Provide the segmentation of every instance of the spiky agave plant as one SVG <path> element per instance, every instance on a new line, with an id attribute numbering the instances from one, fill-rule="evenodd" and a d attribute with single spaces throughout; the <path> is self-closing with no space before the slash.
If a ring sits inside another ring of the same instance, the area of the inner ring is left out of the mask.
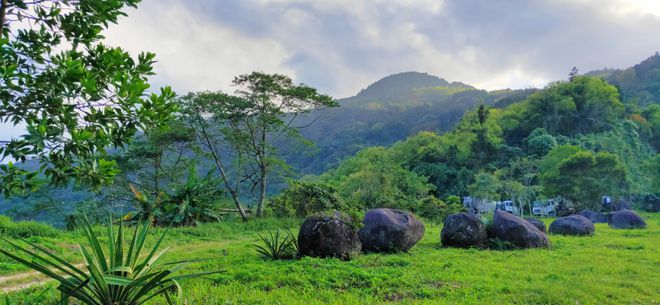
<path id="1" fill-rule="evenodd" d="M 254 246 L 256 249 L 263 257 L 273 259 L 291 259 L 297 254 L 298 250 L 296 239 L 290 231 L 285 233 L 278 229 L 273 233 L 272 231 L 267 235 L 263 235 L 259 234 L 259 237 L 263 244 L 264 245 L 255 244 Z"/>
<path id="2" fill-rule="evenodd" d="M 174 275 L 194 260 L 165 263 L 161 261 L 168 248 L 158 250 L 168 230 L 162 234 L 153 247 L 144 248 L 151 222 L 146 221 L 136 225 L 129 243 L 124 240 L 124 227 L 121 223 L 116 233 L 112 225 L 108 225 L 107 235 L 108 239 L 105 251 L 88 221 L 83 218 L 83 229 L 88 245 L 79 245 L 86 270 L 77 267 L 52 253 L 47 249 L 26 240 L 22 240 L 35 250 L 31 250 L 6 239 L 3 240 L 24 254 L 24 258 L 2 248 L 0 252 L 18 262 L 59 282 L 59 289 L 62 295 L 61 304 L 68 304 L 69 298 L 74 298 L 85 304 L 102 305 L 140 305 L 161 294 L 169 304 L 174 304 L 171 294 L 175 291 L 179 299 L 183 296 L 179 280 L 207 275 L 219 272 L 215 271 L 181 275 Z"/>

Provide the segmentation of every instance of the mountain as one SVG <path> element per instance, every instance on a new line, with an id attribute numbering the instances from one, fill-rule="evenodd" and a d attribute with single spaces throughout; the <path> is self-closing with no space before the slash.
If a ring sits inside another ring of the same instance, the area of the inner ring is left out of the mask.
<path id="1" fill-rule="evenodd" d="M 406 103 L 422 100 L 426 100 L 433 95 L 445 95 L 468 90 L 475 90 L 475 88 L 458 82 L 450 83 L 443 79 L 429 74 L 416 72 L 404 72 L 385 77 L 373 83 L 353 97 L 343 100 L 351 103 L 362 104 L 374 103 L 379 104 L 396 104 L 400 105 Z"/>
<path id="2" fill-rule="evenodd" d="M 417 72 L 406 72 L 391 75 L 383 78 L 366 87 L 353 97 L 338 100 L 340 107 L 315 111 L 301 118 L 298 122 L 299 126 L 309 126 L 300 130 L 303 136 L 316 144 L 315 153 L 309 150 L 304 154 L 300 153 L 301 146 L 281 145 L 286 160 L 303 174 L 318 174 L 337 165 L 341 160 L 366 147 L 375 146 L 387 146 L 424 130 L 442 132 L 449 130 L 459 121 L 465 111 L 481 104 L 500 107 L 522 100 L 536 90 L 502 90 L 487 92 L 459 82 L 449 82 L 439 77 Z"/>
<path id="3" fill-rule="evenodd" d="M 599 76 L 618 88 L 623 101 L 630 104 L 635 104 L 641 107 L 654 103 L 660 103 L 660 53 L 656 53 L 638 64 L 626 69 L 605 69 L 590 72 L 586 75 Z"/>

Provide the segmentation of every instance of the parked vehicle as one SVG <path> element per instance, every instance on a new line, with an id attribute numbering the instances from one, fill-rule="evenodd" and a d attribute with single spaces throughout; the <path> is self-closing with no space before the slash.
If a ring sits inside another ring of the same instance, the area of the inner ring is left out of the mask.
<path id="1" fill-rule="evenodd" d="M 520 211 L 518 207 L 510 200 L 505 200 L 507 201 L 498 202 L 497 201 L 495 210 L 500 210 L 508 212 L 512 214 L 519 215 L 520 215 Z"/>
<path id="2" fill-rule="evenodd" d="M 463 204 L 466 211 L 471 214 L 479 216 L 480 215 L 490 213 L 494 211 L 496 206 L 496 202 L 476 198 L 469 196 L 465 196 L 467 197 L 463 197 Z"/>
<path id="3" fill-rule="evenodd" d="M 535 216 L 542 217 L 552 217 L 557 215 L 556 208 L 557 204 L 555 200 L 553 199 L 548 199 L 550 200 L 542 201 L 535 201 L 533 204 L 532 210 L 532 214 Z"/>
<path id="4" fill-rule="evenodd" d="M 577 210 L 572 202 L 562 197 L 558 196 L 558 197 L 546 200 L 547 201 L 534 201 L 532 209 L 532 214 L 536 216 L 545 217 L 565 216 L 573 214 L 577 212 Z"/>

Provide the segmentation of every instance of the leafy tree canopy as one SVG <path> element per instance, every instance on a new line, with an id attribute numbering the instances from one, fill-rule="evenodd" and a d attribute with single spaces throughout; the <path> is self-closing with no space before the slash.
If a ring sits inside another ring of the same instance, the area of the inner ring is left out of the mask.
<path id="1" fill-rule="evenodd" d="M 118 172 L 116 164 L 107 157 L 107 147 L 122 147 L 138 130 L 158 126 L 168 119 L 176 107 L 170 101 L 175 94 L 168 88 L 162 88 L 160 94 L 148 94 L 148 76 L 153 74 L 154 53 L 143 53 L 134 58 L 121 48 L 108 46 L 102 43 L 102 31 L 123 16 L 125 7 L 135 7 L 139 0 L 101 0 L 97 1 L 51 0 L 37 1 L 7 0 L 2 2 L 0 13 L 0 68 L 0 122 L 25 125 L 27 133 L 0 150 L 2 157 L 22 161 L 36 156 L 42 166 L 34 172 L 9 164 L 0 166 L 1 192 L 6 195 L 37 187 L 38 173 L 43 173 L 48 181 L 55 185 L 64 185 L 71 180 L 96 187 L 109 183 Z"/>

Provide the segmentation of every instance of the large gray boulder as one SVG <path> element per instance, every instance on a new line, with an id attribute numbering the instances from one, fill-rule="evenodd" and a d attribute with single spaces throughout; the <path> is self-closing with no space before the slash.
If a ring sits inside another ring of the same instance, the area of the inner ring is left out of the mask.
<path id="1" fill-rule="evenodd" d="M 646 224 L 644 220 L 636 213 L 630 210 L 622 210 L 612 213 L 611 222 L 609 223 L 610 227 L 618 229 L 628 229 L 645 228 Z"/>
<path id="2" fill-rule="evenodd" d="M 584 209 L 577 213 L 577 215 L 580 215 L 585 217 L 590 220 L 594 223 L 607 223 L 608 221 L 608 216 L 607 214 L 599 213 L 596 212 L 588 209 Z"/>
<path id="3" fill-rule="evenodd" d="M 335 215 L 315 215 L 307 218 L 301 226 L 298 237 L 298 244 L 300 256 L 323 257 L 332 257 L 339 258 L 343 260 L 349 260 L 357 256 L 361 251 L 361 244 L 356 227 L 348 216 L 335 213 Z"/>
<path id="4" fill-rule="evenodd" d="M 593 222 L 589 219 L 581 215 L 575 214 L 564 217 L 561 217 L 552 222 L 549 228 L 549 232 L 552 234 L 582 236 L 594 235 L 595 229 Z"/>
<path id="5" fill-rule="evenodd" d="M 626 210 L 630 210 L 631 208 L 631 203 L 628 201 L 624 199 L 619 199 L 613 204 L 613 208 L 615 211 Z"/>
<path id="6" fill-rule="evenodd" d="M 494 212 L 492 224 L 487 229 L 489 238 L 494 238 L 511 243 L 515 248 L 544 248 L 550 246 L 550 242 L 546 234 L 542 232 L 532 224 L 521 218 L 507 212 L 498 210 Z"/>
<path id="7" fill-rule="evenodd" d="M 542 232 L 546 233 L 546 226 L 544 222 L 538 219 L 534 218 L 525 218 L 525 220 L 533 225 Z"/>
<path id="8" fill-rule="evenodd" d="M 465 213 L 458 213 L 446 217 L 444 221 L 444 225 L 441 231 L 441 242 L 443 246 L 450 247 L 466 248 L 475 247 L 482 247 L 486 245 L 487 241 L 487 232 L 485 224 L 480 219 L 473 215 Z"/>
<path id="9" fill-rule="evenodd" d="M 425 231 L 424 225 L 415 217 L 410 213 L 395 209 L 383 208 L 369 210 L 365 215 L 363 222 L 363 228 L 359 231 L 359 235 L 362 245 L 363 251 L 370 252 L 393 252 L 406 251 L 413 247 L 423 236 Z"/>

